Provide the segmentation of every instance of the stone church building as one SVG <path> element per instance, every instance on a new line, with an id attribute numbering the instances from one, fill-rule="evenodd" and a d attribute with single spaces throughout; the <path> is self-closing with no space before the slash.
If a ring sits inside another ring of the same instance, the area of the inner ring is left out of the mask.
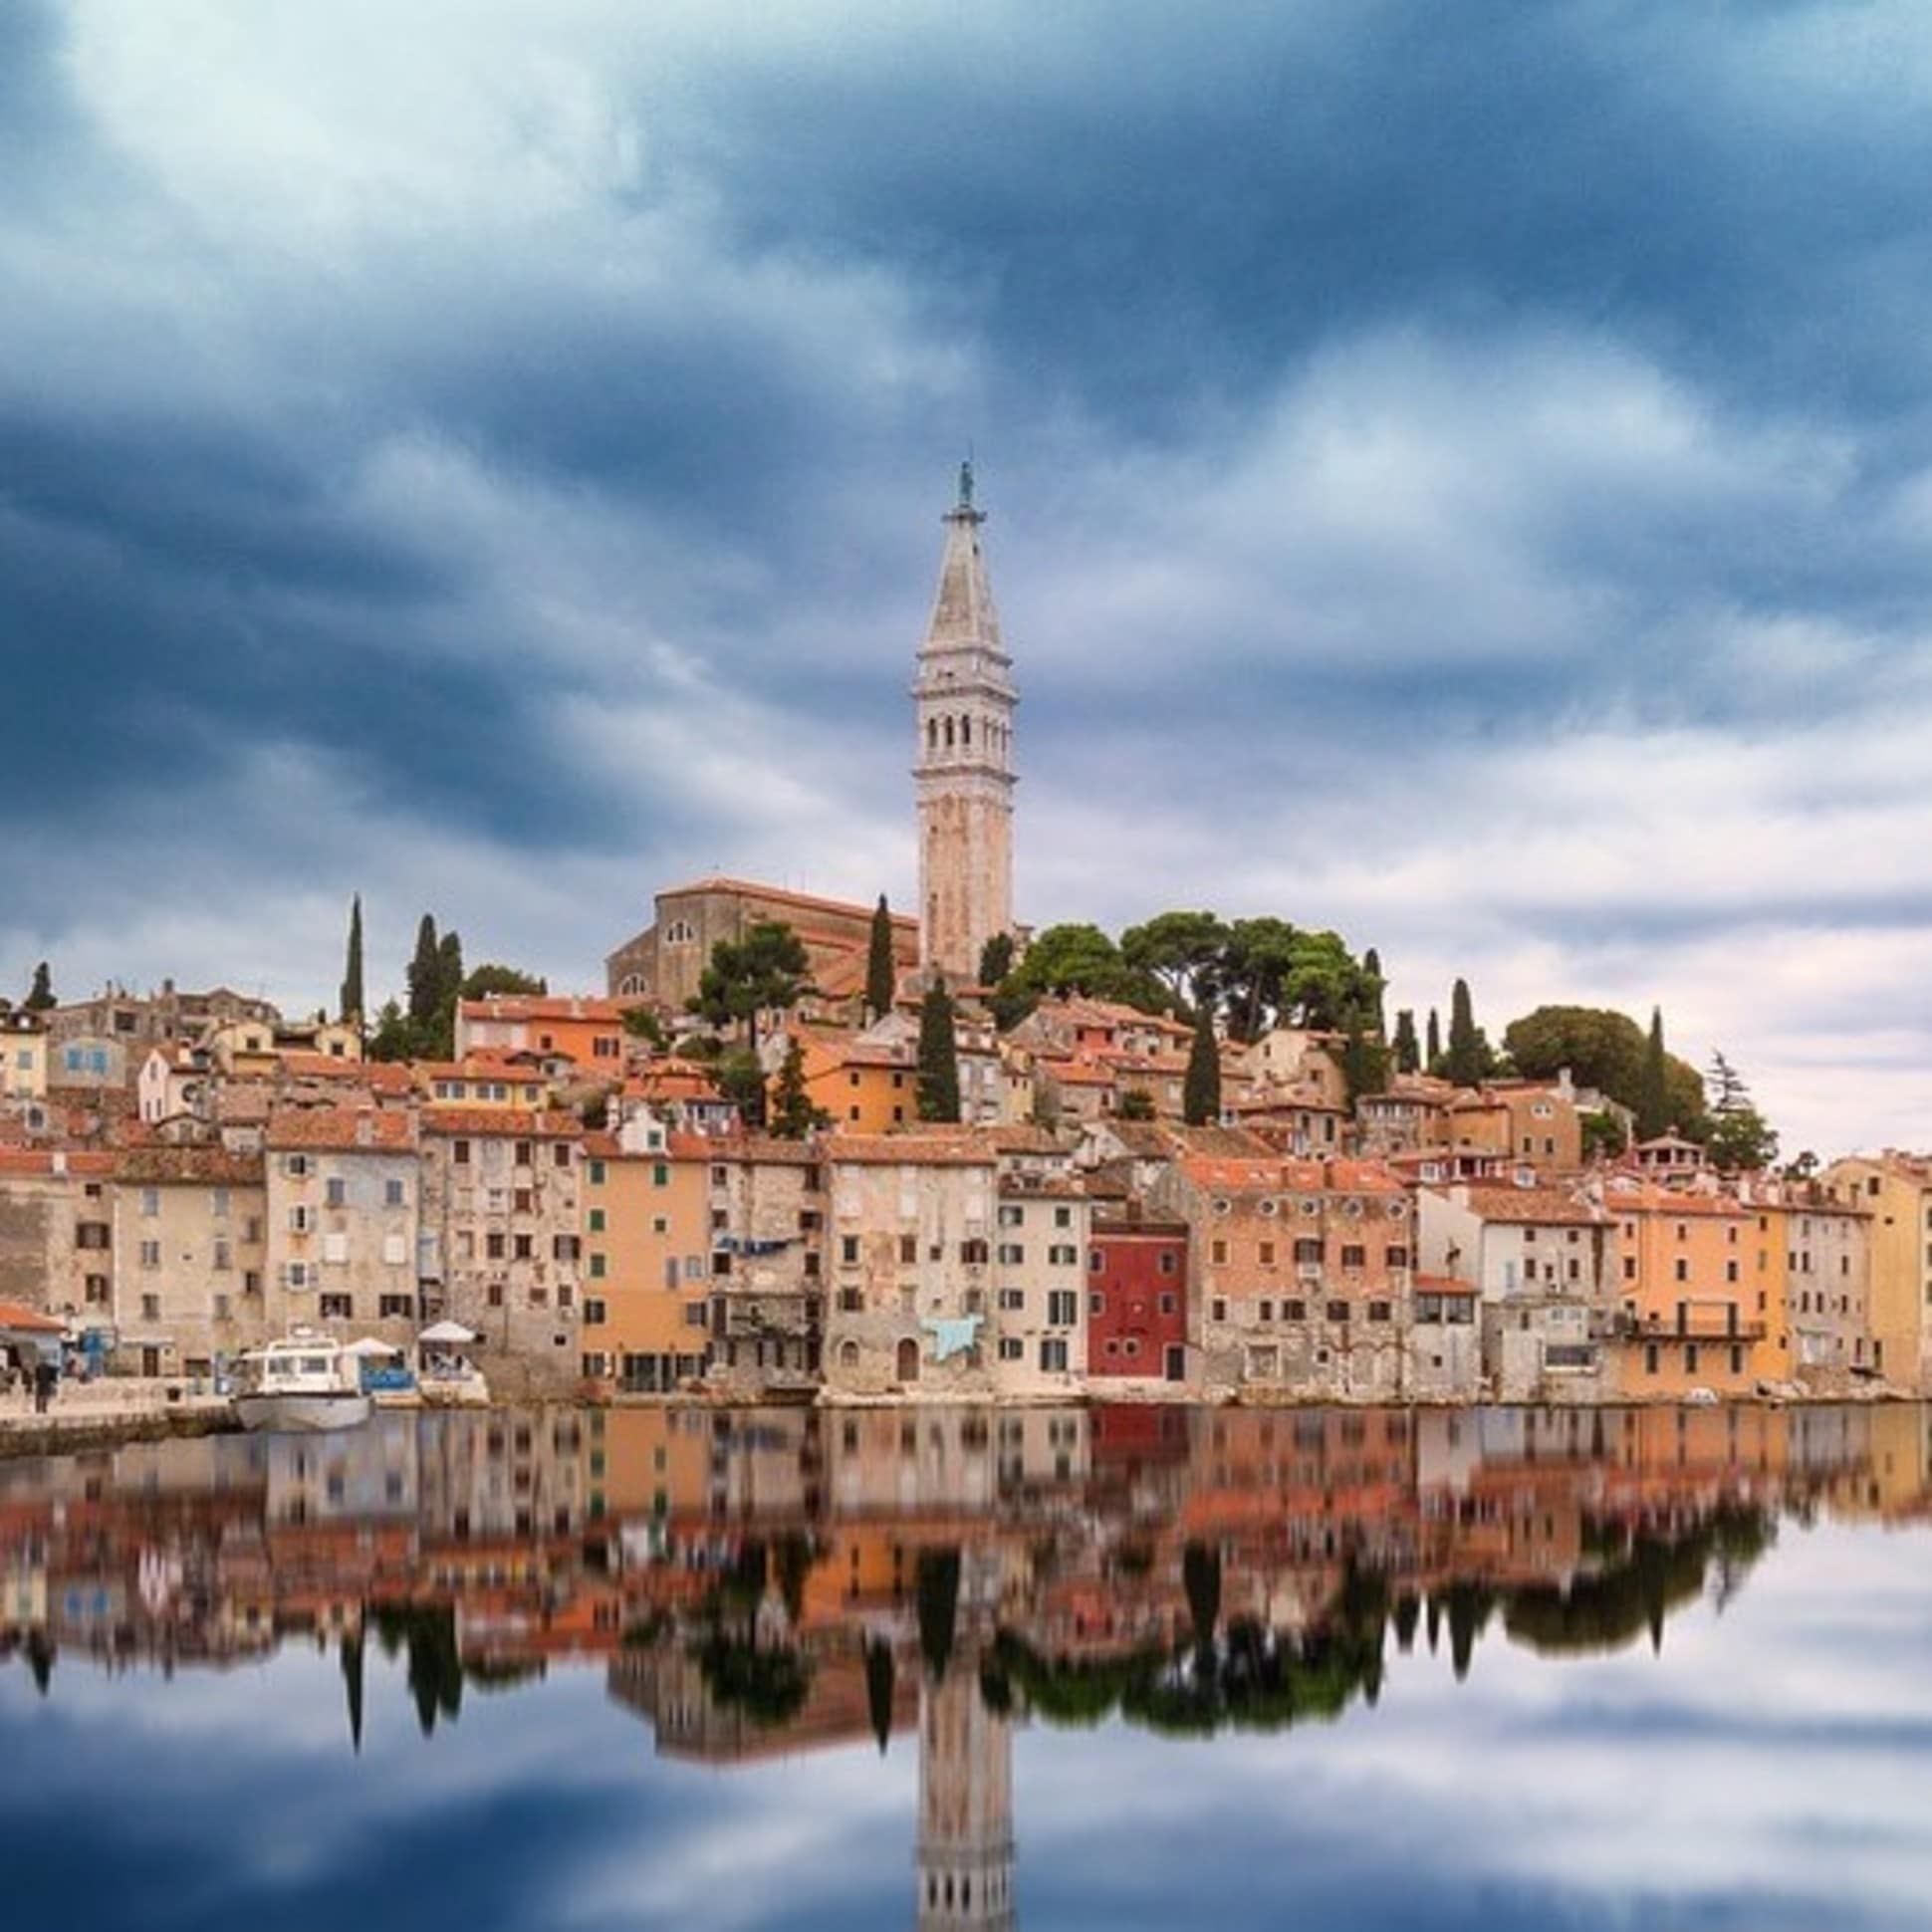
<path id="1" fill-rule="evenodd" d="M 954 987 L 976 982 L 982 947 L 998 933 L 1012 933 L 1012 859 L 1014 715 L 1018 700 L 986 570 L 970 465 L 961 465 L 957 502 L 944 518 L 946 531 L 939 583 L 913 682 L 919 917 L 894 915 L 894 951 L 901 971 L 939 972 Z M 872 905 L 833 900 L 726 876 L 709 876 L 655 895 L 653 923 L 605 957 L 607 991 L 613 997 L 644 997 L 681 1009 L 693 995 L 713 946 L 764 920 L 790 924 L 805 942 L 815 983 L 831 998 L 863 992 Z"/>

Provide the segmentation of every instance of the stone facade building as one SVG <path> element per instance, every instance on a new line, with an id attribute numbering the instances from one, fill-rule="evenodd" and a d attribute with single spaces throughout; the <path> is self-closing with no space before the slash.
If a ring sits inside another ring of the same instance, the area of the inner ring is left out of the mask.
<path id="1" fill-rule="evenodd" d="M 710 1378 L 745 1396 L 813 1388 L 821 1365 L 826 1322 L 826 1172 L 822 1145 L 749 1135 L 706 1148 L 710 1293 Z"/>
<path id="2" fill-rule="evenodd" d="M 580 1370 L 578 1324 L 582 1126 L 567 1112 L 428 1107 L 421 1112 L 420 1311 L 425 1322 L 449 1316 L 482 1335 L 492 1390 L 498 1390 L 501 1370 L 514 1362 L 528 1385 L 538 1389 L 568 1386 Z"/>
<path id="3" fill-rule="evenodd" d="M 825 1378 L 828 1388 L 845 1393 L 886 1393 L 918 1384 L 962 1392 L 989 1390 L 997 1157 L 987 1136 L 835 1136 L 825 1144 L 832 1204 L 829 1263 L 834 1292 L 828 1319 Z"/>
<path id="4" fill-rule="evenodd" d="M 1196 1300 L 1206 1390 L 1372 1400 L 1395 1399 L 1405 1391 L 1412 1288 L 1412 1225 L 1408 1193 L 1383 1165 L 1366 1161 L 1251 1160 L 1194 1156 L 1179 1162 L 1176 1177 L 1180 1206 L 1194 1231 Z"/>
<path id="5" fill-rule="evenodd" d="M 917 783 L 921 966 L 956 985 L 976 983 L 982 949 L 990 938 L 1012 932 L 1013 720 L 1017 701 L 978 534 L 985 515 L 973 506 L 971 466 L 962 466 L 959 500 L 945 518 L 947 532 L 939 584 L 913 687 L 916 721 L 915 779 Z"/>
<path id="6" fill-rule="evenodd" d="M 402 1345 L 411 1340 L 419 1324 L 418 1266 L 422 1180 L 416 1118 L 395 1108 L 318 1106 L 280 1109 L 272 1115 L 265 1132 L 268 1239 L 269 1319 L 276 1334 L 300 1323 L 347 1339 L 372 1333 Z"/>
<path id="7" fill-rule="evenodd" d="M 115 1155 L 91 1150 L 0 1148 L 0 1300 L 106 1327 L 112 1326 L 115 1262 L 112 1189 Z"/>
<path id="8" fill-rule="evenodd" d="M 1091 1231 L 1091 1205 L 1081 1182 L 1010 1176 L 999 1182 L 995 1245 L 992 1358 L 995 1389 L 1002 1394 L 1076 1394 L 1088 1366 L 1087 1261 Z"/>
<path id="9" fill-rule="evenodd" d="M 115 1312 L 119 1355 L 145 1374 L 209 1375 L 216 1361 L 263 1343 L 275 1331 L 265 1288 L 268 1198 L 262 1159 L 207 1145 L 132 1149 L 117 1162 L 113 1191 L 115 1246 L 120 1257 Z"/>

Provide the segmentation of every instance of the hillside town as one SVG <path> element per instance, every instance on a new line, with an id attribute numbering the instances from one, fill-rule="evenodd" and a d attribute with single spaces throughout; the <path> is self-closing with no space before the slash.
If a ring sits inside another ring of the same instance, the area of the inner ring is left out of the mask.
<path id="1" fill-rule="evenodd" d="M 602 991 L 559 994 L 514 968 L 462 969 L 460 942 L 424 917 L 403 1001 L 368 1010 L 358 899 L 338 1009 L 298 1019 L 227 987 L 57 998 L 49 968 L 0 1020 L 0 1345 L 78 1376 L 216 1381 L 233 1359 L 297 1329 L 408 1350 L 437 1324 L 465 1329 L 499 1394 L 849 1401 L 1181 1398 L 1250 1402 L 1590 1402 L 1926 1393 L 1932 1386 L 1932 1157 L 1890 1151 L 1777 1164 L 1774 1139 L 1721 1059 L 1711 1086 L 1621 1015 L 1542 1008 L 1489 1045 L 1458 982 L 1448 1029 L 1383 1014 L 1381 961 L 1282 921 L 1168 912 L 1113 939 L 1093 926 L 1025 927 L 1013 917 L 1014 689 L 967 467 L 946 524 L 938 590 L 916 667 L 917 916 L 715 874 L 655 893 L 651 923 L 607 955 Z"/>

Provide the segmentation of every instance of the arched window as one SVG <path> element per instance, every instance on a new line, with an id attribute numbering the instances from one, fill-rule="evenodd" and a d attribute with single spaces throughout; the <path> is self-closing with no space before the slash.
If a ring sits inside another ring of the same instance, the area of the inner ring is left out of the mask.
<path id="1" fill-rule="evenodd" d="M 972 740 L 972 720 L 970 715 L 964 715 L 960 721 L 961 744 L 970 747 Z"/>
<path id="2" fill-rule="evenodd" d="M 627 974 L 621 981 L 618 990 L 621 995 L 642 995 L 646 990 L 641 974 Z"/>
<path id="3" fill-rule="evenodd" d="M 839 1351 L 839 1360 L 841 1367 L 849 1369 L 857 1367 L 859 1355 L 858 1345 L 854 1340 L 847 1338 L 841 1343 Z"/>
<path id="4" fill-rule="evenodd" d="M 682 918 L 671 920 L 665 930 L 664 937 L 666 944 L 689 944 L 695 939 L 694 929 L 689 921 Z"/>
<path id="5" fill-rule="evenodd" d="M 938 747 L 938 737 L 939 733 L 938 722 L 936 718 L 929 718 L 927 722 L 927 741 L 928 749 L 936 751 Z"/>
<path id="6" fill-rule="evenodd" d="M 953 749 L 955 741 L 955 725 L 953 719 L 949 714 L 945 720 L 944 731 L 945 744 L 947 749 Z"/>
<path id="7" fill-rule="evenodd" d="M 898 1341 L 895 1356 L 896 1379 L 902 1383 L 916 1381 L 919 1376 L 919 1343 L 910 1337 Z"/>

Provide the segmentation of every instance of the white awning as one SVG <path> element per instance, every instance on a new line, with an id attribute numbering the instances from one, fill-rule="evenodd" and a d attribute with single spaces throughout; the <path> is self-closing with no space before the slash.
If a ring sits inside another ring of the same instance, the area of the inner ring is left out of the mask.
<path id="1" fill-rule="evenodd" d="M 446 1320 L 437 1323 L 423 1330 L 418 1337 L 420 1342 L 459 1344 L 472 1342 L 478 1339 L 477 1334 L 456 1322 Z"/>
<path id="2" fill-rule="evenodd" d="M 343 1352 L 355 1356 L 385 1356 L 403 1353 L 401 1345 L 370 1336 L 364 1336 L 345 1345 Z"/>

